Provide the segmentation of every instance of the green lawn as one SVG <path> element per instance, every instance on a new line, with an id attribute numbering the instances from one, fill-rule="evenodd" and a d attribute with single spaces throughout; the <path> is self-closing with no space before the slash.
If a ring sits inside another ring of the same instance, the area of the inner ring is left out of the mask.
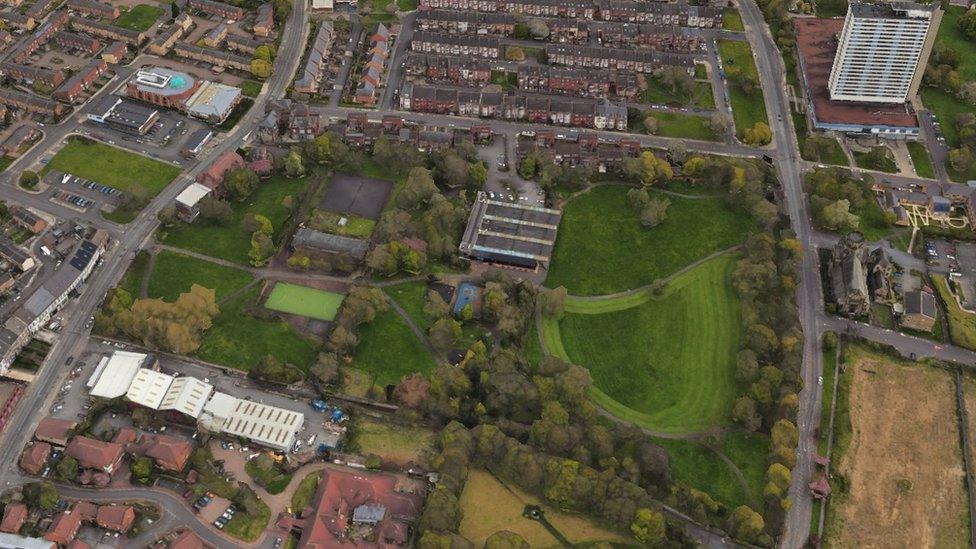
<path id="1" fill-rule="evenodd" d="M 759 80 L 758 73 L 748 42 L 727 40 L 718 40 L 718 46 L 726 73 L 733 67 L 738 67 L 744 74 L 752 77 L 757 84 L 754 90 L 747 92 L 740 86 L 729 81 L 729 93 L 737 135 L 741 140 L 746 130 L 758 122 L 768 122 L 762 91 L 758 84 Z"/>
<path id="2" fill-rule="evenodd" d="M 695 82 L 695 92 L 692 98 L 677 94 L 667 87 L 660 83 L 658 79 L 652 76 L 646 76 L 647 88 L 640 93 L 639 100 L 643 103 L 676 106 L 696 106 L 703 109 L 715 109 L 715 102 L 710 82 Z"/>
<path id="3" fill-rule="evenodd" d="M 118 283 L 118 287 L 123 289 L 130 293 L 134 298 L 140 297 L 141 282 L 145 274 L 149 259 L 149 253 L 141 249 L 131 263 Z"/>
<path id="4" fill-rule="evenodd" d="M 948 317 L 949 329 L 952 343 L 968 349 L 976 350 L 976 315 L 962 310 L 949 290 L 945 276 L 933 276 L 932 278 L 938 291 L 946 305 Z"/>
<path id="5" fill-rule="evenodd" d="M 717 141 L 722 138 L 711 129 L 709 117 L 686 115 L 676 113 L 648 111 L 649 115 L 657 119 L 659 123 L 658 130 L 655 135 L 666 137 L 682 138 L 711 141 Z"/>
<path id="6" fill-rule="evenodd" d="M 263 85 L 262 83 L 257 81 L 251 80 L 245 80 L 239 85 L 244 95 L 252 98 L 257 96 L 260 92 Z"/>
<path id="7" fill-rule="evenodd" d="M 881 171 L 887 173 L 898 173 L 897 167 L 889 152 L 886 150 L 887 155 L 880 160 L 875 160 L 875 157 L 863 152 L 853 151 L 854 159 L 858 166 L 865 169 Z"/>
<path id="8" fill-rule="evenodd" d="M 843 17 L 846 15 L 848 4 L 847 0 L 816 0 L 815 5 L 817 15 L 822 18 Z"/>
<path id="9" fill-rule="evenodd" d="M 349 214 L 343 214 L 320 210 L 315 210 L 309 222 L 309 226 L 316 230 L 356 238 L 361 238 L 368 239 L 372 233 L 375 226 L 375 221 L 371 219 Z M 339 224 L 343 218 L 345 220 L 344 224 Z"/>
<path id="10" fill-rule="evenodd" d="M 845 166 L 849 166 L 848 160 L 839 141 L 834 138 L 821 137 L 824 139 L 829 139 L 830 147 L 820 159 L 810 157 L 804 153 L 804 146 L 807 140 L 810 136 L 807 130 L 806 118 L 803 114 L 793 113 L 792 115 L 797 136 L 799 149 L 804 160 L 817 162 L 830 165 Z"/>
<path id="11" fill-rule="evenodd" d="M 397 302 L 420 328 L 426 330 L 433 324 L 434 320 L 427 315 L 423 310 L 426 301 L 427 285 L 424 281 L 414 281 L 391 286 L 387 286 L 383 288 L 387 295 Z"/>
<path id="12" fill-rule="evenodd" d="M 427 349 L 398 314 L 391 309 L 377 315 L 372 323 L 363 325 L 359 329 L 359 344 L 353 356 L 351 366 L 371 374 L 374 383 L 383 386 L 397 383 L 403 376 L 415 373 L 428 374 L 436 366 Z"/>
<path id="13" fill-rule="evenodd" d="M 266 355 L 273 355 L 284 362 L 293 364 L 305 371 L 314 359 L 317 352 L 311 343 L 297 334 L 289 324 L 283 321 L 270 321 L 258 319 L 245 313 L 245 305 L 256 298 L 259 288 L 253 287 L 221 306 L 221 312 L 214 320 L 213 325 L 205 334 L 201 345 L 196 354 L 201 359 L 247 371 Z"/>
<path id="14" fill-rule="evenodd" d="M 188 292 L 193 283 L 207 288 L 214 289 L 218 300 L 224 296 L 247 285 L 253 278 L 251 274 L 245 271 L 216 264 L 203 260 L 164 250 L 158 254 L 154 268 L 149 280 L 148 297 L 161 298 L 167 301 L 173 301 L 182 293 Z"/>
<path id="15" fill-rule="evenodd" d="M 233 216 L 224 224 L 218 225 L 199 219 L 193 224 L 167 230 L 162 242 L 167 244 L 243 264 L 248 264 L 251 234 L 242 228 L 242 221 L 248 213 L 265 215 L 271 221 L 277 236 L 291 212 L 282 203 L 286 196 L 293 196 L 298 200 L 307 183 L 307 178 L 291 179 L 276 175 L 266 181 L 261 182 L 258 189 L 243 203 L 233 203 Z"/>
<path id="16" fill-rule="evenodd" d="M 947 143 L 950 147 L 957 147 L 959 143 L 958 133 L 955 127 L 954 121 L 957 115 L 972 112 L 973 108 L 961 102 L 952 96 L 938 89 L 927 87 L 921 90 L 922 99 L 925 106 L 934 112 L 940 125 L 940 129 L 944 135 Z"/>
<path id="17" fill-rule="evenodd" d="M 733 8 L 725 8 L 723 16 L 723 29 L 731 31 L 736 31 L 740 32 L 745 31 L 741 16 L 738 11 Z"/>
<path id="18" fill-rule="evenodd" d="M 491 70 L 491 83 L 500 86 L 505 90 L 512 90 L 518 88 L 517 78 L 517 74 L 516 72 L 501 70 Z"/>
<path id="19" fill-rule="evenodd" d="M 749 503 L 748 495 L 736 478 L 731 468 L 712 450 L 688 440 L 680 439 L 658 438 L 653 442 L 664 447 L 669 453 L 671 470 L 675 480 L 697 490 L 707 493 L 714 499 L 732 508 Z"/>
<path id="20" fill-rule="evenodd" d="M 0 157 L 0 172 L 4 171 L 13 163 L 14 159 L 6 156 L 2 156 L 4 157 Z"/>
<path id="21" fill-rule="evenodd" d="M 398 9 L 403 12 L 417 10 L 418 1 L 416 0 L 398 0 Z"/>
<path id="22" fill-rule="evenodd" d="M 730 281 L 737 255 L 727 253 L 675 278 L 659 298 L 648 293 L 603 301 L 567 300 L 565 317 L 558 322 L 546 322 L 546 339 L 560 342 L 548 348 L 557 356 L 588 368 L 594 380 L 592 396 L 599 405 L 620 418 L 648 429 L 664 432 L 697 432 L 728 423 L 732 403 L 737 393 L 734 378 L 735 358 L 741 335 L 740 308 Z"/>
<path id="23" fill-rule="evenodd" d="M 668 219 L 652 229 L 643 227 L 626 196 L 629 187 L 608 185 L 595 188 L 572 199 L 565 208 L 546 284 L 550 289 L 563 285 L 574 295 L 598 295 L 625 290 L 649 284 L 656 279 L 664 277 L 713 252 L 740 243 L 748 233 L 755 229 L 755 222 L 745 213 L 730 206 L 724 198 L 704 199 L 687 199 L 669 196 Z"/>
<path id="24" fill-rule="evenodd" d="M 143 186 L 149 197 L 154 197 L 181 173 L 178 167 L 167 164 L 111 146 L 83 138 L 74 137 L 43 167 L 42 175 L 52 170 L 65 172 L 106 185 L 113 187 L 123 192 L 129 192 L 135 183 Z"/>
<path id="25" fill-rule="evenodd" d="M 923 144 L 918 142 L 908 142 L 907 147 L 914 165 L 916 173 L 919 177 L 928 178 L 934 178 L 935 175 L 930 156 L 927 150 Z"/>
<path id="26" fill-rule="evenodd" d="M 264 304 L 266 308 L 287 313 L 323 320 L 330 321 L 334 319 L 345 296 L 341 294 L 325 291 L 289 283 L 277 282 Z"/>
<path id="27" fill-rule="evenodd" d="M 728 434 L 721 449 L 742 473 L 755 501 L 762 501 L 762 491 L 766 481 L 767 459 L 770 449 L 769 437 L 760 433 L 749 433 L 736 431 Z"/>
<path id="28" fill-rule="evenodd" d="M 165 13 L 163 9 L 157 6 L 145 4 L 140 4 L 133 7 L 129 10 L 123 13 L 112 23 L 117 26 L 141 32 L 150 28 L 155 22 L 160 17 Z"/>
<path id="29" fill-rule="evenodd" d="M 312 500 L 321 478 L 321 471 L 309 473 L 304 479 L 303 477 L 292 496 L 291 502 L 292 512 L 298 513 L 307 506 L 311 504 Z"/>

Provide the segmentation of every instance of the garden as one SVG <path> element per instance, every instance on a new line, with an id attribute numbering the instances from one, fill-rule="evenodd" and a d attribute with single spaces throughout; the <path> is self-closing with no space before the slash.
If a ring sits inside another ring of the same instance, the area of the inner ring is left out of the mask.
<path id="1" fill-rule="evenodd" d="M 113 23 L 113 25 L 139 32 L 147 31 L 165 12 L 163 8 L 157 6 L 145 4 L 139 4 L 121 14 Z"/>
<path id="2" fill-rule="evenodd" d="M 768 119 L 758 74 L 749 43 L 745 41 L 719 40 L 718 46 L 729 85 L 729 94 L 738 139 L 744 139 L 746 130 L 760 122 L 767 123 Z"/>

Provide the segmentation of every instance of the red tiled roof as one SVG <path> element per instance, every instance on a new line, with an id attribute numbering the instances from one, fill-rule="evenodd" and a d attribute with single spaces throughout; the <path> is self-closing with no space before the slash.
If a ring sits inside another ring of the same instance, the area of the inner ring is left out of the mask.
<path id="1" fill-rule="evenodd" d="M 28 508 L 23 504 L 18 502 L 14 502 L 7 505 L 4 511 L 2 521 L 0 521 L 0 531 L 10 533 L 18 533 L 23 523 L 28 515 Z"/>
<path id="2" fill-rule="evenodd" d="M 66 447 L 66 453 L 77 460 L 82 468 L 103 469 L 111 469 L 121 460 L 123 449 L 121 445 L 110 442 L 105 442 L 82 436 L 75 436 Z"/>
<path id="3" fill-rule="evenodd" d="M 41 420 L 34 434 L 36 439 L 62 446 L 66 444 L 69 432 L 73 429 L 76 423 L 69 420 L 61 419 L 51 417 L 47 417 Z"/>
<path id="4" fill-rule="evenodd" d="M 245 166 L 244 160 L 240 155 L 233 151 L 228 151 L 219 157 L 205 170 L 197 176 L 197 181 L 212 188 L 219 186 L 222 182 L 227 172 Z"/>
<path id="5" fill-rule="evenodd" d="M 130 427 L 122 427 L 115 435 L 112 441 L 116 443 L 124 445 L 135 442 L 138 438 L 138 432 L 134 429 Z"/>
<path id="6" fill-rule="evenodd" d="M 169 549 L 203 549 L 204 545 L 202 541 L 195 533 L 189 530 L 186 530 L 169 544 Z"/>
<path id="7" fill-rule="evenodd" d="M 83 540 L 75 539 L 68 544 L 67 549 L 91 549 L 91 546 Z"/>
<path id="8" fill-rule="evenodd" d="M 92 502 L 84 501 L 80 501 L 74 504 L 74 510 L 80 514 L 83 521 L 95 521 L 97 516 L 98 506 Z"/>
<path id="9" fill-rule="evenodd" d="M 45 442 L 34 442 L 23 451 L 20 462 L 20 467 L 29 474 L 36 475 L 40 473 L 45 465 L 52 451 L 52 446 Z"/>
<path id="10" fill-rule="evenodd" d="M 45 534 L 44 539 L 63 545 L 67 545 L 76 535 L 81 523 L 81 514 L 75 510 L 59 514 L 52 523 L 47 533 Z"/>
<path id="11" fill-rule="evenodd" d="M 829 19 L 799 18 L 793 20 L 796 30 L 797 46 L 805 68 L 805 76 L 814 105 L 815 115 L 819 122 L 838 124 L 883 125 L 899 127 L 917 127 L 918 123 L 915 115 L 909 112 L 904 105 L 876 104 L 862 104 L 846 102 L 830 101 L 828 82 L 838 43 L 837 35 L 842 31 L 844 19 Z"/>
<path id="12" fill-rule="evenodd" d="M 159 467 L 173 471 L 181 471 L 184 469 L 193 449 L 191 444 L 184 439 L 162 435 L 156 435 L 146 450 L 145 455 L 154 459 L 156 463 Z"/>
<path id="13" fill-rule="evenodd" d="M 106 529 L 123 533 L 127 532 L 131 527 L 135 519 L 135 512 L 133 508 L 129 506 L 114 506 L 102 505 L 98 509 L 96 521 L 99 526 Z"/>

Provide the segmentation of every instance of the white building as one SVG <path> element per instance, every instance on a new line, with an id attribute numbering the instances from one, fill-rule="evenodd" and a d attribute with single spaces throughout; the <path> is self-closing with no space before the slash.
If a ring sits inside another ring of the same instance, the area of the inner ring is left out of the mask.
<path id="1" fill-rule="evenodd" d="M 889 2 L 869 4 L 851 2 L 840 38 L 829 80 L 830 99 L 836 101 L 850 101 L 870 103 L 904 103 L 914 97 L 917 93 L 942 15 L 938 3 L 920 4 L 909 2 Z"/>
<path id="2" fill-rule="evenodd" d="M 271 448 L 282 451 L 289 451 L 295 443 L 296 437 L 304 423 L 304 414 L 297 412 L 241 399 L 216 391 L 212 398 L 207 402 L 199 419 L 199 425 L 211 432 L 241 437 Z"/>
<path id="3" fill-rule="evenodd" d="M 207 400 L 213 391 L 212 385 L 193 377 L 178 377 L 173 380 L 166 392 L 158 410 L 174 410 L 194 418 L 199 417 Z"/>
<path id="4" fill-rule="evenodd" d="M 200 213 L 199 205 L 202 200 L 212 192 L 211 188 L 199 183 L 194 182 L 181 192 L 175 199 L 175 206 L 177 213 L 181 219 L 188 223 L 193 222 Z"/>
<path id="5" fill-rule="evenodd" d="M 126 393 L 126 399 L 136 404 L 156 410 L 160 408 L 168 390 L 174 379 L 173 376 L 145 368 L 140 368 L 136 374 Z"/>
<path id="6" fill-rule="evenodd" d="M 91 396 L 109 399 L 120 397 L 126 394 L 136 375 L 147 359 L 147 354 L 123 351 L 115 351 L 111 356 L 102 358 L 88 382 Z"/>

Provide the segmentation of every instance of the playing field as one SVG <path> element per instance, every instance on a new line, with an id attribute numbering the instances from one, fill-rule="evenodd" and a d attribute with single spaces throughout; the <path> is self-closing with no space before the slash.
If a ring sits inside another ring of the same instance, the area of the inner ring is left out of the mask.
<path id="1" fill-rule="evenodd" d="M 334 319 L 345 296 L 340 294 L 288 283 L 277 282 L 264 304 L 266 308 L 286 313 L 322 320 L 330 321 Z"/>
<path id="2" fill-rule="evenodd" d="M 137 184 L 142 186 L 149 197 L 155 196 L 173 180 L 180 172 L 180 168 L 163 163 L 144 156 L 128 152 L 115 147 L 84 138 L 69 138 L 68 142 L 45 166 L 41 173 L 46 173 L 51 170 L 57 170 L 113 187 L 123 192 L 128 192 Z"/>
<path id="3" fill-rule="evenodd" d="M 125 28 L 141 32 L 147 30 L 154 24 L 157 19 L 165 13 L 161 7 L 144 4 L 140 4 L 135 6 L 123 14 L 112 24 Z"/>
<path id="4" fill-rule="evenodd" d="M 566 314 L 560 322 L 545 322 L 546 346 L 554 355 L 588 368 L 594 380 L 592 396 L 599 405 L 616 416 L 648 429 L 663 432 L 697 432 L 728 423 L 730 410 L 735 396 L 734 361 L 741 335 L 740 308 L 729 277 L 736 261 L 735 254 L 727 254 L 711 260 L 675 278 L 660 297 L 645 292 L 618 298 L 589 300 L 569 299 L 566 304 Z"/>

